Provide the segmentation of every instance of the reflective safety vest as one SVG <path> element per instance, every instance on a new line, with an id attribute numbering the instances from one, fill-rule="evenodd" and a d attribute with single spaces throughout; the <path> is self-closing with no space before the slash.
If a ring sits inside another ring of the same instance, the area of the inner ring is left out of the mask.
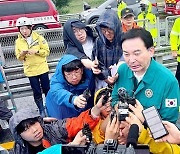
<path id="1" fill-rule="evenodd" d="M 126 3 L 122 1 L 122 3 L 121 1 L 118 5 L 118 11 L 117 11 L 119 19 L 121 19 L 121 11 L 128 6 L 127 5 Z"/>
<path id="2" fill-rule="evenodd" d="M 177 61 L 180 62 L 180 17 L 176 19 L 172 28 L 170 35 L 170 40 L 171 50 L 173 51 L 177 51 L 178 56 L 177 57 Z"/>
<path id="3" fill-rule="evenodd" d="M 152 9 L 152 5 L 151 3 L 147 3 L 149 4 L 148 7 L 147 11 L 143 11 L 138 15 L 137 19 L 140 20 L 145 20 L 143 21 L 137 22 L 137 25 L 144 28 L 150 32 L 154 41 L 154 45 L 156 46 L 157 40 L 157 36 L 158 32 L 156 26 L 157 28 L 156 24 L 157 20 L 156 22 L 156 17 L 152 12 L 151 14 Z"/>

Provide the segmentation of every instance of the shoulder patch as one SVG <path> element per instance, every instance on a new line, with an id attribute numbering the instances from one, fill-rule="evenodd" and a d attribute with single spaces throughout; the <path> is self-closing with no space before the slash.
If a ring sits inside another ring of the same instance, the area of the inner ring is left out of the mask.
<path id="1" fill-rule="evenodd" d="M 165 106 L 168 107 L 177 107 L 177 99 L 166 99 L 165 102 Z"/>

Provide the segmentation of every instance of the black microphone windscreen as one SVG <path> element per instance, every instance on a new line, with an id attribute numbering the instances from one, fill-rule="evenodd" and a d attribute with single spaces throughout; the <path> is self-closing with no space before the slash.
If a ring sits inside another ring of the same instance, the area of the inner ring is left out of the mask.
<path id="1" fill-rule="evenodd" d="M 126 145 L 128 148 L 130 144 L 131 145 L 134 147 L 138 146 L 137 145 L 137 143 L 139 135 L 139 128 L 137 124 L 132 124 L 130 127 L 127 139 L 127 143 Z"/>

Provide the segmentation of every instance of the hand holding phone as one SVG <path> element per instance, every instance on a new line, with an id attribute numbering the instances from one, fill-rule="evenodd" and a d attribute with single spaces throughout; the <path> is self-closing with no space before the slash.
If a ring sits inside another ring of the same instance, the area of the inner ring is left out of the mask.
<path id="1" fill-rule="evenodd" d="M 96 67 L 94 68 L 98 69 L 99 62 L 97 56 L 95 56 L 95 58 L 94 63 Z"/>
<path id="2" fill-rule="evenodd" d="M 152 136 L 155 140 L 167 135 L 168 133 L 167 129 L 165 127 L 162 122 L 161 118 L 157 110 L 154 106 L 151 107 L 146 109 L 142 111 L 144 117 L 146 121 L 152 135 Z"/>

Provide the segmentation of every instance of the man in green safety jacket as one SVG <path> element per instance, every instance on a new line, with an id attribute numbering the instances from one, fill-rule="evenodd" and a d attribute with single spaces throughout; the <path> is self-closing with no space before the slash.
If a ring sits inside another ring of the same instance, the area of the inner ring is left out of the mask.
<path id="1" fill-rule="evenodd" d="M 119 19 L 121 19 L 121 11 L 128 6 L 127 5 L 123 0 L 117 0 L 118 2 L 117 8 L 118 12 L 117 10 Z"/>
<path id="2" fill-rule="evenodd" d="M 140 22 L 137 22 L 137 25 L 144 28 L 150 32 L 153 38 L 154 43 L 155 47 L 157 43 L 157 35 L 156 20 L 156 14 L 155 16 L 152 12 L 152 3 L 147 0 L 142 1 L 144 0 L 142 0 L 141 4 L 140 5 L 141 9 L 141 13 L 138 15 L 137 19 L 140 20 L 141 20 Z M 147 19 L 145 20 L 143 19 Z M 144 20 L 143 22 L 142 20 Z"/>
<path id="3" fill-rule="evenodd" d="M 180 86 L 180 25 L 179 27 L 180 23 L 180 17 L 178 17 L 175 21 L 170 34 L 170 42 L 172 54 L 173 57 L 177 58 L 177 62 L 178 62 L 176 73 L 176 77 L 179 83 Z"/>

